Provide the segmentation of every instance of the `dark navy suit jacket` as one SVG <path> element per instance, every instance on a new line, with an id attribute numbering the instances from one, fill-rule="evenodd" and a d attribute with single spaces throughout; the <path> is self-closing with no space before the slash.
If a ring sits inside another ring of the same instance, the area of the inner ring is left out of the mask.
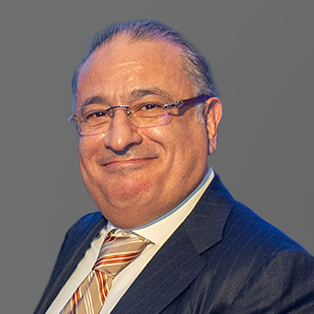
<path id="1" fill-rule="evenodd" d="M 155 314 L 159 313 L 184 314 L 193 313 L 197 314 L 208 313 L 248 314 L 267 313 L 314 313 L 314 258 L 300 246 L 278 230 L 263 220 L 246 207 L 234 200 L 216 175 L 214 179 L 192 212 L 158 252 L 134 282 L 113 310 L 112 314 Z M 58 257 L 49 282 L 34 314 L 44 314 L 69 277 L 95 237 L 107 222 L 100 212 L 84 216 L 68 231 Z"/>

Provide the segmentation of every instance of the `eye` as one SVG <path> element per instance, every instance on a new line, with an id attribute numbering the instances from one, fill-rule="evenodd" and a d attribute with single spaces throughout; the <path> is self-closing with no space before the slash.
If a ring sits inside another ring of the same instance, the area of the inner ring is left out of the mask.
<path id="1" fill-rule="evenodd" d="M 86 117 L 86 119 L 92 118 L 96 118 L 106 116 L 109 114 L 105 111 L 95 111 L 97 112 L 89 113 Z"/>
<path id="2" fill-rule="evenodd" d="M 140 104 L 134 108 L 133 114 L 138 118 L 151 118 L 158 117 L 162 115 L 164 111 L 164 109 L 163 105 L 155 103 L 147 103 L 143 104 Z"/>
<path id="3" fill-rule="evenodd" d="M 146 104 L 143 104 L 139 105 L 137 110 L 145 111 L 162 112 L 164 108 L 164 106 L 160 104 L 154 103 L 150 103 Z"/>
<path id="4" fill-rule="evenodd" d="M 160 109 L 161 107 L 161 106 L 156 104 L 150 103 L 152 104 L 146 104 L 141 106 L 140 108 L 141 110 L 145 110 Z"/>
<path id="5" fill-rule="evenodd" d="M 92 124 L 101 123 L 105 122 L 108 120 L 110 120 L 110 116 L 108 112 L 105 110 L 92 110 L 94 111 L 86 112 L 84 116 L 84 121 L 85 121 Z"/>

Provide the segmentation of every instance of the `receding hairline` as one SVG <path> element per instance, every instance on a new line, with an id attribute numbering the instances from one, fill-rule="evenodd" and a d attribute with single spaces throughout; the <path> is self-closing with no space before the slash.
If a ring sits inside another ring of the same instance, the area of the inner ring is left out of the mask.
<path id="1" fill-rule="evenodd" d="M 183 61 L 182 57 L 184 52 L 182 48 L 179 44 L 171 42 L 165 38 L 144 38 L 146 39 L 138 38 L 133 38 L 132 34 L 128 34 L 128 30 L 125 30 L 120 33 L 116 34 L 111 38 L 95 48 L 92 53 L 88 55 L 78 68 L 77 74 L 79 75 L 82 68 L 90 58 L 94 56 L 96 53 L 104 48 L 109 47 L 110 47 L 112 44 L 113 48 L 116 43 L 116 41 L 120 41 L 120 40 L 124 41 L 127 45 L 130 45 L 144 42 L 158 43 L 167 45 L 170 47 L 174 47 L 177 51 L 181 59 L 181 63 L 183 66 Z"/>
<path id="2" fill-rule="evenodd" d="M 80 73 L 82 69 L 88 60 L 92 57 L 99 51 L 107 46 L 108 47 L 115 44 L 115 41 L 122 39 L 128 44 L 134 44 L 142 42 L 153 42 L 162 44 L 166 44 L 176 48 L 178 52 L 178 55 L 180 58 L 182 69 L 188 80 L 192 86 L 194 86 L 184 69 L 184 62 L 183 58 L 184 54 L 184 51 L 180 45 L 174 42 L 172 42 L 166 38 L 160 37 L 154 38 L 153 36 L 144 38 L 137 38 L 133 36 L 130 30 L 126 29 L 114 35 L 102 43 L 98 46 L 88 55 L 83 59 L 75 71 L 73 78 L 75 77 L 75 99 L 77 95 L 77 90 L 79 81 Z M 195 96 L 197 95 L 192 95 Z M 77 98 L 75 101 L 76 102 Z"/>

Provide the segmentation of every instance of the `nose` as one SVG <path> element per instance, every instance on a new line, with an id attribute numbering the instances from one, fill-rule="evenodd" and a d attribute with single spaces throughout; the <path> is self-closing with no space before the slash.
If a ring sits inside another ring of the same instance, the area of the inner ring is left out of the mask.
<path id="1" fill-rule="evenodd" d="M 131 146 L 138 145 L 142 142 L 142 136 L 138 132 L 138 128 L 132 125 L 126 113 L 125 108 L 118 108 L 114 111 L 113 115 L 110 128 L 103 140 L 105 147 L 115 152 L 123 152 L 128 150 Z"/>

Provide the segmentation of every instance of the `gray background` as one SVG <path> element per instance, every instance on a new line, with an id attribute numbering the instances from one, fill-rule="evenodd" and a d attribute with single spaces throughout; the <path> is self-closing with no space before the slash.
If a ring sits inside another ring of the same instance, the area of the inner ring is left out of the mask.
<path id="1" fill-rule="evenodd" d="M 1 279 L 5 278 L 6 292 L 1 294 L 1 309 L 11 308 L 10 313 L 32 313 L 47 282 L 66 230 L 81 216 L 97 209 L 86 191 L 80 176 L 77 155 L 77 136 L 74 125 L 66 121 L 70 111 L 70 80 L 74 69 L 86 51 L 89 39 L 95 32 L 116 21 L 148 18 L 158 20 L 178 30 L 204 54 L 212 65 L 216 81 L 220 89 L 223 106 L 223 117 L 219 130 L 219 143 L 217 151 L 209 160 L 234 197 L 245 204 L 305 247 L 310 253 L 314 255 L 313 202 L 313 87 L 314 55 L 313 32 L 313 1 L 118 1 L 33 1 L 2 2 L 0 10 L 1 54 L 1 121 L 0 125 L 1 161 Z M 22 293 L 18 302 L 16 293 Z"/>

